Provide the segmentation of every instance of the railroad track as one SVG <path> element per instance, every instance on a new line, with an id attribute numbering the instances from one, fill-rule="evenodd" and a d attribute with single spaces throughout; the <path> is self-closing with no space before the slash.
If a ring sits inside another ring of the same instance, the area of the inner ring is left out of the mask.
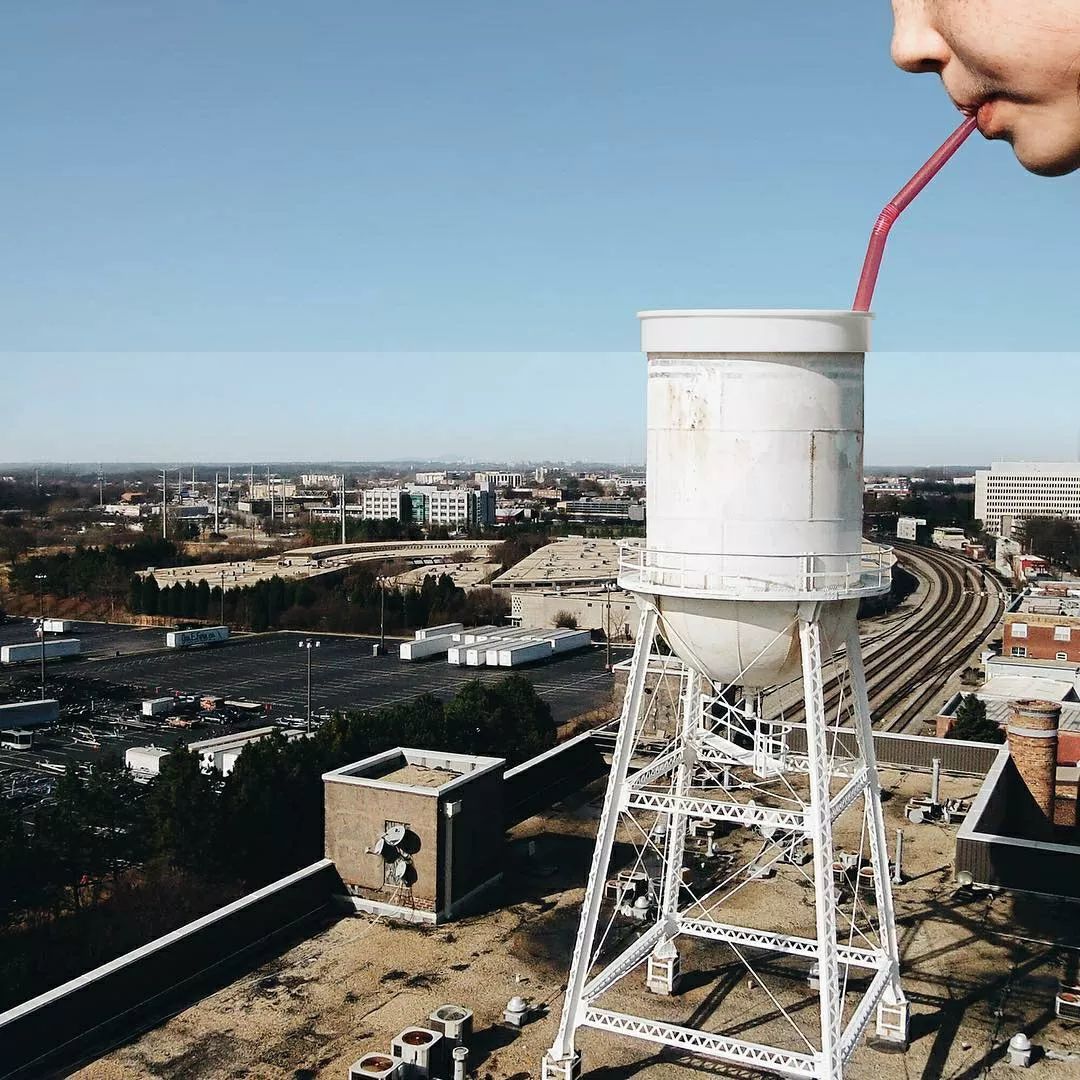
<path id="1" fill-rule="evenodd" d="M 989 636 L 1004 610 L 1004 600 L 997 582 L 980 566 L 954 554 L 894 541 L 899 563 L 929 585 L 928 599 L 897 628 L 864 640 L 864 661 L 872 716 L 882 730 L 901 731 L 908 727 L 945 684 L 960 663 Z M 846 669 L 840 659 L 838 671 L 825 684 L 826 715 L 835 718 L 846 683 Z M 782 710 L 783 719 L 798 723 L 804 719 L 804 708 L 800 703 Z M 780 716 L 780 710 L 766 706 L 766 715 Z M 972 594 L 978 598 L 974 604 L 965 602 Z"/>

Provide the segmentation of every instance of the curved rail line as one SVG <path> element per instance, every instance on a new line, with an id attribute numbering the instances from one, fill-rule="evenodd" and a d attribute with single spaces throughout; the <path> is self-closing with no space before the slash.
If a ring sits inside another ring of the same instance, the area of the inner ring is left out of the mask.
<path id="1" fill-rule="evenodd" d="M 876 721 L 887 720 L 882 729 L 899 732 L 909 726 L 945 684 L 959 663 L 987 638 L 1002 615 L 1005 605 L 999 585 L 987 572 L 967 559 L 942 551 L 899 542 L 894 544 L 900 564 L 927 583 L 931 594 L 900 626 L 864 639 L 866 677 L 872 715 Z M 827 713 L 837 711 L 844 681 L 838 673 L 826 682 L 825 704 Z M 783 712 L 784 719 L 799 723 L 805 715 L 801 703 Z M 976 604 L 964 603 L 965 597 L 974 594 L 979 597 Z M 888 715 L 903 704 L 903 709 L 895 718 Z"/>

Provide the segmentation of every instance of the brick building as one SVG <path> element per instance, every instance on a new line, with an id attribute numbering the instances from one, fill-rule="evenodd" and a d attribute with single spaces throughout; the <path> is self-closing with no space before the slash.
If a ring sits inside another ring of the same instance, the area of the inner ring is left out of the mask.
<path id="1" fill-rule="evenodd" d="M 1009 658 L 1066 661 L 1072 663 L 1080 663 L 1080 617 L 1073 615 L 1044 613 L 1033 611 L 1019 611 L 1005 615 L 1003 635 L 1003 656 Z"/>

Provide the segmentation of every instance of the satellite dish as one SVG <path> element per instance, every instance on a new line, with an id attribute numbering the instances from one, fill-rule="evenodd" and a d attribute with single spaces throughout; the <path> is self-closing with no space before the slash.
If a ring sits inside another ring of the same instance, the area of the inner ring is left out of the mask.
<path id="1" fill-rule="evenodd" d="M 401 844 L 405 837 L 406 833 L 406 826 L 401 824 L 396 824 L 389 827 L 384 833 L 383 838 L 387 844 L 395 847 Z"/>
<path id="2" fill-rule="evenodd" d="M 409 861 L 403 858 L 399 858 L 391 864 L 390 871 L 391 875 L 395 881 L 400 882 L 404 881 L 409 867 Z"/>
<path id="3" fill-rule="evenodd" d="M 907 816 L 909 821 L 914 824 L 921 824 L 925 822 L 925 811 L 920 807 L 914 807 L 908 811 Z"/>
<path id="4" fill-rule="evenodd" d="M 379 855 L 383 853 L 385 846 L 385 840 L 381 836 L 375 843 L 371 849 L 371 854 Z"/>
<path id="5" fill-rule="evenodd" d="M 974 883 L 973 875 L 969 871 L 963 870 L 956 873 L 956 880 L 959 885 L 963 887 L 971 887 Z"/>

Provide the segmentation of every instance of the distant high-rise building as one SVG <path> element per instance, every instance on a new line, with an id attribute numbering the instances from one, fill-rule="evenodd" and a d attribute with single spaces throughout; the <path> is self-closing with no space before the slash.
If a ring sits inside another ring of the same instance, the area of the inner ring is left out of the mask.
<path id="1" fill-rule="evenodd" d="M 1008 535 L 1013 525 L 1032 517 L 1065 517 L 1080 523 L 1080 462 L 1047 463 L 1043 462 L 997 462 L 990 469 L 977 471 L 975 477 L 975 517 L 982 521 L 986 530 L 994 535 Z"/>

